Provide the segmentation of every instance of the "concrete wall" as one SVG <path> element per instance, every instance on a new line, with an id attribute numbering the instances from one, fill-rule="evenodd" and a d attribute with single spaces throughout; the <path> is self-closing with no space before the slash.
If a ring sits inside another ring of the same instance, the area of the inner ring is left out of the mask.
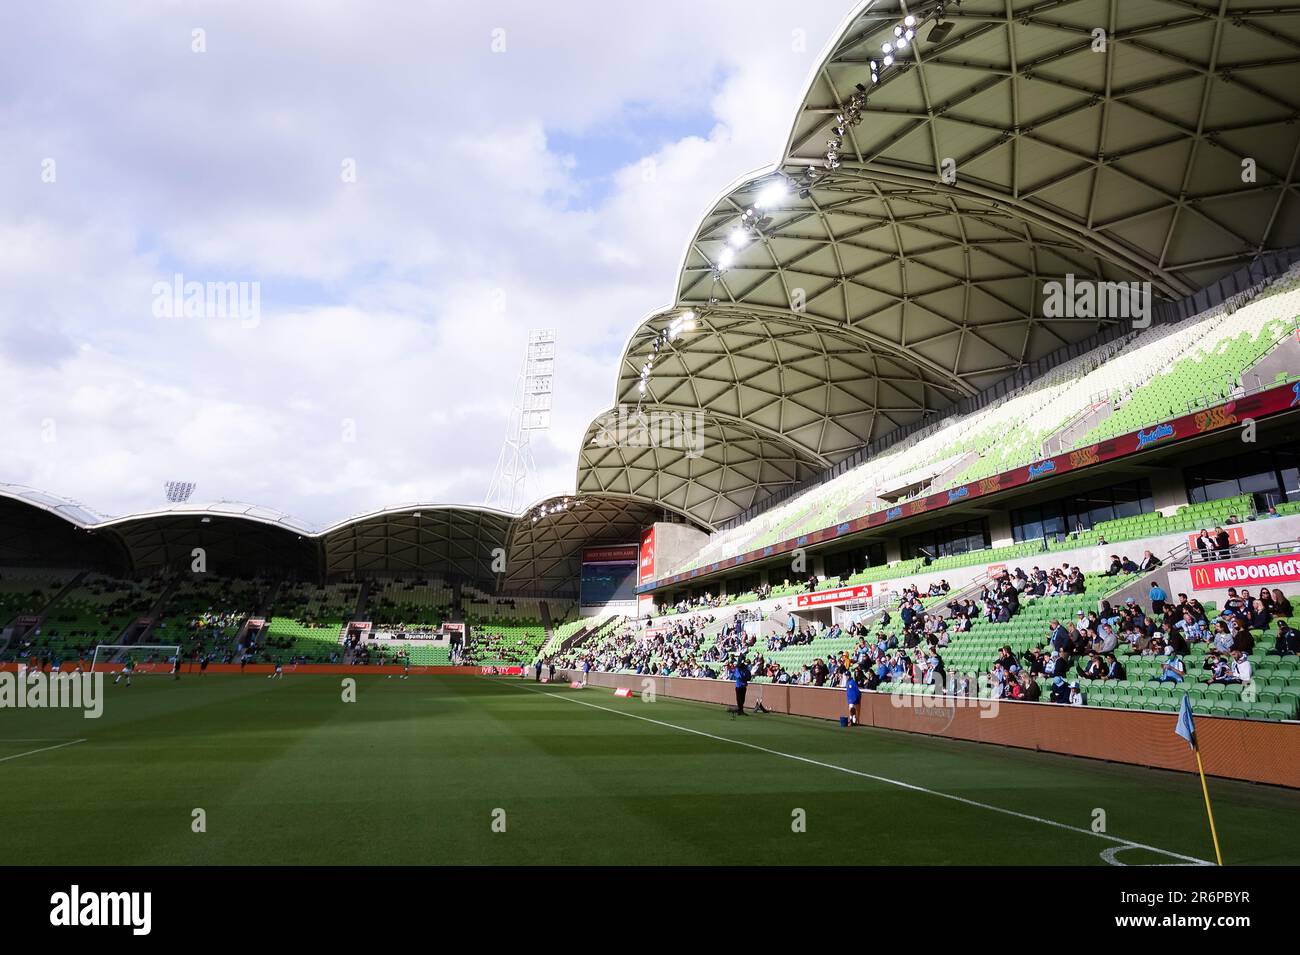
<path id="1" fill-rule="evenodd" d="M 990 536 L 993 547 L 1009 546 L 1015 543 L 1011 523 L 1009 511 L 1000 511 L 989 517 Z"/>
<path id="2" fill-rule="evenodd" d="M 1167 470 L 1154 474 L 1150 477 L 1154 509 L 1166 516 L 1171 516 L 1181 507 L 1190 503 L 1183 478 L 1180 471 Z"/>
<path id="3" fill-rule="evenodd" d="M 655 544 L 655 562 L 656 576 L 661 576 L 666 568 L 683 566 L 708 543 L 709 537 L 707 533 L 689 524 L 662 522 L 656 522 L 654 526 Z M 712 592 L 717 593 L 718 583 L 709 585 Z"/>

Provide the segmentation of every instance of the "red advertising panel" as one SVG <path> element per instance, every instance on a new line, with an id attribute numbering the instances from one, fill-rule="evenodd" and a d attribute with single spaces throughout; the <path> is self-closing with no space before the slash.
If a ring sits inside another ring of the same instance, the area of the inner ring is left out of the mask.
<path id="1" fill-rule="evenodd" d="M 638 584 L 645 584 L 655 580 L 655 531 L 653 525 L 642 532 L 641 538 L 638 577 Z"/>
<path id="2" fill-rule="evenodd" d="M 1234 525 L 1224 528 L 1229 537 L 1229 543 L 1234 546 L 1245 543 L 1245 537 L 1244 528 Z M 1198 533 L 1192 533 L 1188 535 L 1188 544 L 1190 549 L 1194 554 L 1197 550 L 1197 543 Z"/>
<path id="3" fill-rule="evenodd" d="M 873 587 L 869 584 L 796 595 L 796 608 L 806 608 L 827 606 L 858 599 L 870 598 L 872 594 Z"/>
<path id="4" fill-rule="evenodd" d="M 1267 585 L 1292 584 L 1300 582 L 1300 555 L 1292 554 L 1239 559 L 1192 565 L 1190 569 L 1193 590 L 1221 589 L 1241 585 Z"/>

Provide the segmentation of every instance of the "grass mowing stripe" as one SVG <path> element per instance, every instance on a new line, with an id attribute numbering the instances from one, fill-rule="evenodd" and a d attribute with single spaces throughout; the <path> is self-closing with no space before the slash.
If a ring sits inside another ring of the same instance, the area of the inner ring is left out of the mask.
<path id="1" fill-rule="evenodd" d="M 1093 836 L 1126 848 L 1137 848 L 1180 860 L 1193 865 L 1213 865 L 1209 861 L 1076 826 L 989 804 L 905 782 L 793 754 L 783 752 L 744 741 L 719 736 L 703 731 L 608 707 L 556 693 L 508 683 L 512 687 L 676 730 L 751 749 L 768 754 L 872 780 L 927 795 L 1081 834 Z"/>
<path id="2" fill-rule="evenodd" d="M 27 752 L 0 757 L 0 762 L 4 762 L 23 757 L 62 748 L 86 741 L 86 737 L 61 743 L 54 746 L 45 747 L 33 750 Z"/>

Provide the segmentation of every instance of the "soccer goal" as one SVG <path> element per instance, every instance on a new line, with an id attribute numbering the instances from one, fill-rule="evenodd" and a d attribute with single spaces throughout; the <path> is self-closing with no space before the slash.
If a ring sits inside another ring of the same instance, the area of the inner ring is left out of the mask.
<path id="1" fill-rule="evenodd" d="M 111 663 L 123 663 L 130 659 L 136 664 L 136 673 L 168 673 L 171 669 L 171 659 L 181 654 L 179 645 L 146 644 L 142 645 L 108 645 L 100 644 L 95 647 L 89 672 L 95 672 L 96 666 Z"/>

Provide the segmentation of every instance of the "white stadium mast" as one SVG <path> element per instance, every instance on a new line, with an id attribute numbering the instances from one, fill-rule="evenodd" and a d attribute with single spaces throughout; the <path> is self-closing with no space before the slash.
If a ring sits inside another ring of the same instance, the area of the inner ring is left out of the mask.
<path id="1" fill-rule="evenodd" d="M 196 487 L 195 482 L 177 481 L 167 481 L 164 485 L 164 491 L 167 501 L 174 503 L 184 503 L 189 500 Z"/>
<path id="2" fill-rule="evenodd" d="M 529 484 L 535 480 L 536 468 L 530 445 L 531 433 L 549 430 L 552 404 L 555 348 L 555 329 L 535 329 L 530 332 L 526 355 L 517 384 L 506 436 L 489 488 L 485 504 L 515 514 L 532 500 Z"/>

